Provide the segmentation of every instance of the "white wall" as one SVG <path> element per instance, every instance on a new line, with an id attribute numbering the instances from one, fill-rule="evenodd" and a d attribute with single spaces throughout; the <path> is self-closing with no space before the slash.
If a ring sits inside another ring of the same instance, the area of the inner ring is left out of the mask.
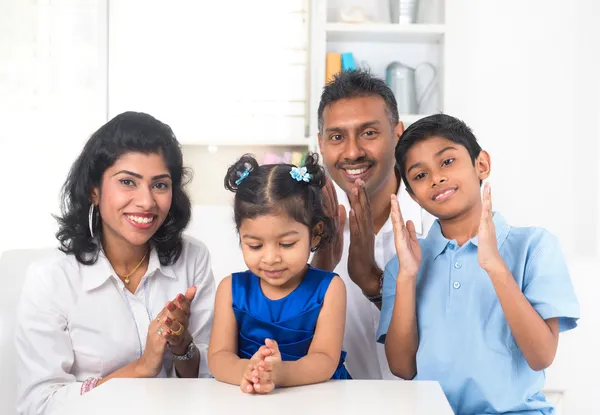
<path id="1" fill-rule="evenodd" d="M 0 3 L 0 128 L 0 176 L 3 184 L 0 199 L 0 216 L 2 223 L 0 230 L 0 250 L 55 245 L 56 224 L 50 213 L 58 213 L 58 193 L 70 166 L 91 133 L 106 121 L 106 0 L 46 2 L 23 2 L 19 0 L 8 0 Z"/>
<path id="2" fill-rule="evenodd" d="M 558 236 L 568 258 L 582 313 L 579 329 L 562 336 L 557 360 L 548 373 L 547 387 L 566 390 L 565 415 L 600 413 L 600 402 L 597 397 L 600 341 L 600 311 L 597 300 L 600 284 L 598 277 L 600 229 L 598 210 L 600 198 L 598 161 L 600 157 L 600 116 L 600 34 L 597 23 L 600 16 L 600 2 L 593 0 L 562 1 L 558 0 L 446 0 L 447 24 L 446 111 L 461 118 L 471 125 L 482 144 L 491 154 L 494 209 L 499 210 L 513 224 L 522 226 L 535 225 L 546 227 Z"/>

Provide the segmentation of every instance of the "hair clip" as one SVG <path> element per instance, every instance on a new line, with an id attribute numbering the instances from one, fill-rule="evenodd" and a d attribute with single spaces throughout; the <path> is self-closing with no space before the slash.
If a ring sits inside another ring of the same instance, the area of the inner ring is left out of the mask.
<path id="1" fill-rule="evenodd" d="M 235 182 L 235 184 L 239 186 L 242 181 L 248 176 L 251 170 L 251 168 L 249 167 L 247 167 L 244 172 L 236 171 L 238 172 L 236 172 L 239 177 Z"/>
<path id="2" fill-rule="evenodd" d="M 303 181 L 308 183 L 312 177 L 310 173 L 307 172 L 307 168 L 305 167 L 297 168 L 299 167 L 292 167 L 290 173 L 291 177 L 298 181 Z"/>

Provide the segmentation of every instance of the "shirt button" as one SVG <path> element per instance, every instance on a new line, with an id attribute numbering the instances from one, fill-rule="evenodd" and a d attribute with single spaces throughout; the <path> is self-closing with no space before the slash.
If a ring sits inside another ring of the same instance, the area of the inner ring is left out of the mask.
<path id="1" fill-rule="evenodd" d="M 455 289 L 459 289 L 461 286 L 461 284 L 457 281 L 456 280 L 453 284 L 453 286 Z"/>
<path id="2" fill-rule="evenodd" d="M 454 267 L 458 269 L 460 269 L 462 267 L 462 263 L 460 261 L 456 261 L 454 264 Z"/>

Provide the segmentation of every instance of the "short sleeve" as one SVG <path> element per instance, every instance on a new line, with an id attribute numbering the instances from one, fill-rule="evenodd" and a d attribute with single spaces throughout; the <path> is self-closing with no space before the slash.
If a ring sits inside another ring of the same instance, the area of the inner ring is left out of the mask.
<path id="1" fill-rule="evenodd" d="M 379 323 L 376 335 L 377 342 L 384 344 L 391 318 L 396 294 L 396 280 L 399 268 L 398 258 L 396 257 L 389 261 L 385 268 L 382 295 L 382 304 Z"/>
<path id="2" fill-rule="evenodd" d="M 534 308 L 543 319 L 558 318 L 561 332 L 575 328 L 580 315 L 580 310 L 563 253 L 556 238 L 544 230 L 537 243 L 538 247 L 527 261 L 523 284 L 523 290 L 524 294 Z"/>

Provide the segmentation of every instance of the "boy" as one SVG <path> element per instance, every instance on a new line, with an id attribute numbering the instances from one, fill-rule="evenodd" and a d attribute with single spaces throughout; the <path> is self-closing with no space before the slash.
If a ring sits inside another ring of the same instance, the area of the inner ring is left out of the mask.
<path id="1" fill-rule="evenodd" d="M 413 223 L 404 224 L 397 200 L 392 196 L 392 217 L 397 255 L 385 268 L 381 317 L 377 338 L 384 343 L 391 372 L 402 378 L 439 381 L 455 413 L 461 415 L 506 413 L 517 414 L 551 414 L 555 412 L 541 392 L 545 379 L 544 370 L 552 363 L 557 349 L 559 332 L 576 328 L 579 309 L 565 261 L 555 237 L 541 228 L 514 228 L 508 225 L 499 213 L 492 213 L 490 186 L 484 186 L 483 201 L 480 195 L 480 185 L 490 174 L 490 155 L 480 147 L 470 129 L 461 121 L 447 115 L 440 114 L 423 118 L 406 129 L 396 148 L 396 160 L 408 192 L 419 205 L 438 219 L 425 239 L 417 240 Z"/>

